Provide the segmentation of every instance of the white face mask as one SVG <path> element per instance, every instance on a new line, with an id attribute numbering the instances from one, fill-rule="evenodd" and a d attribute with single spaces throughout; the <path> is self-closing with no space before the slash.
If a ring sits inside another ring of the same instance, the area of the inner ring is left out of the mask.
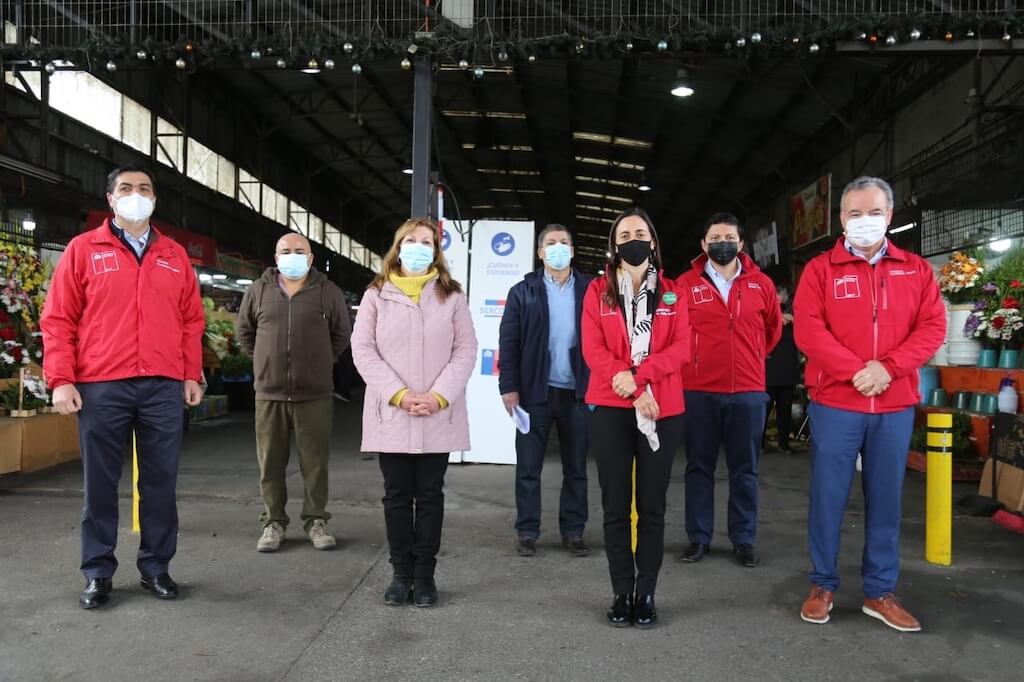
<path id="1" fill-rule="evenodd" d="M 127 220 L 135 223 L 143 221 L 147 219 L 152 215 L 155 205 L 154 201 L 147 197 L 135 193 L 128 195 L 119 197 L 115 203 L 115 213 Z"/>
<path id="2" fill-rule="evenodd" d="M 882 215 L 868 215 L 847 220 L 845 227 L 847 239 L 856 247 L 865 248 L 873 246 L 881 241 L 884 237 L 888 227 L 886 216 Z"/>

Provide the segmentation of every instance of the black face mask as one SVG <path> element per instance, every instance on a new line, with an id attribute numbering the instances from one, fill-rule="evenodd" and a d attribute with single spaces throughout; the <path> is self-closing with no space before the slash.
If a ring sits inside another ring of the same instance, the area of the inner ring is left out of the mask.
<path id="1" fill-rule="evenodd" d="M 739 250 L 739 246 L 737 242 L 720 241 L 718 242 L 712 242 L 707 244 L 708 254 L 709 258 L 718 264 L 724 266 L 730 264 L 737 256 Z"/>
<path id="2" fill-rule="evenodd" d="M 618 245 L 617 250 L 619 256 L 628 264 L 632 266 L 639 266 L 652 256 L 651 241 L 634 239 L 625 243 Z"/>

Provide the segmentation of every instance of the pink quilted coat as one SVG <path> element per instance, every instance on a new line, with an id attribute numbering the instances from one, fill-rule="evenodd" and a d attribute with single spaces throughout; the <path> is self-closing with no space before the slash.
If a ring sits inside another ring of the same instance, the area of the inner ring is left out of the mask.
<path id="1" fill-rule="evenodd" d="M 380 290 L 374 287 L 368 288 L 359 307 L 351 342 L 354 363 L 367 385 L 363 409 L 362 451 L 392 453 L 445 453 L 470 449 L 469 428 L 465 389 L 475 363 L 477 342 L 465 295 L 452 293 L 443 302 L 438 298 L 435 279 L 424 287 L 418 305 L 388 281 Z M 406 411 L 389 405 L 390 399 L 404 387 L 418 393 L 433 391 L 444 397 L 449 403 L 448 407 L 430 416 L 410 416 Z"/>

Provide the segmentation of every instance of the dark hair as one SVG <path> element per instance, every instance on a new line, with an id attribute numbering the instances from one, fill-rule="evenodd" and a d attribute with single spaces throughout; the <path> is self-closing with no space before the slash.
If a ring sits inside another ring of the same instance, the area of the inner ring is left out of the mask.
<path id="1" fill-rule="evenodd" d="M 570 244 L 574 244 L 574 237 L 572 231 L 565 226 L 557 223 L 550 223 L 543 228 L 539 234 L 537 240 L 537 247 L 538 249 L 543 247 L 543 241 L 548 234 L 554 232 L 564 232 L 568 234 L 570 240 Z"/>
<path id="2" fill-rule="evenodd" d="M 118 177 L 123 174 L 133 172 L 142 173 L 148 176 L 153 189 L 154 194 L 156 194 L 156 185 L 154 175 L 148 168 L 138 164 L 128 164 L 114 169 L 108 175 L 106 181 L 106 193 L 113 193 Z"/>
<path id="3" fill-rule="evenodd" d="M 702 238 L 706 239 L 707 233 L 713 225 L 720 224 L 731 225 L 736 227 L 739 238 L 741 241 L 745 240 L 745 232 L 737 217 L 733 214 L 728 212 L 717 212 L 712 215 L 705 221 Z"/>
<path id="4" fill-rule="evenodd" d="M 645 222 L 654 242 L 654 246 L 651 258 L 651 263 L 659 272 L 662 267 L 661 250 L 660 252 L 661 243 L 650 217 L 644 210 L 638 207 L 633 207 L 623 211 L 614 220 L 611 226 L 608 239 L 607 252 L 612 255 L 605 269 L 606 286 L 603 295 L 603 299 L 608 306 L 614 310 L 618 305 L 619 286 L 617 276 L 617 269 L 620 261 L 616 241 L 616 232 L 619 225 L 624 219 L 635 216 L 640 218 Z"/>

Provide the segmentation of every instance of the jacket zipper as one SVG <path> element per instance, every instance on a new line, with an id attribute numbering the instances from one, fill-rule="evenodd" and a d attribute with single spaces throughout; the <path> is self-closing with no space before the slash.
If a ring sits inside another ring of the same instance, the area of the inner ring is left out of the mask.
<path id="1" fill-rule="evenodd" d="M 869 265 L 869 278 L 871 287 L 873 314 L 872 331 L 873 329 L 873 342 L 872 359 L 877 361 L 878 347 L 878 310 L 877 295 L 873 267 Z M 869 400 L 869 412 L 875 414 L 875 396 L 871 396 Z"/>
<path id="2" fill-rule="evenodd" d="M 288 403 L 292 398 L 292 383 L 291 360 L 291 346 L 292 324 L 292 297 L 288 297 L 288 325 L 286 341 L 286 351 L 287 365 L 286 376 L 288 388 Z"/>
<path id="3" fill-rule="evenodd" d="M 693 355 L 694 371 L 695 376 L 699 374 L 699 332 L 695 331 L 694 334 L 694 351 Z"/>
<path id="4" fill-rule="evenodd" d="M 736 344 L 735 339 L 734 316 L 730 311 L 730 334 L 729 338 L 731 361 L 730 371 L 731 379 L 731 392 L 736 393 L 736 363 L 735 350 Z M 741 312 L 742 304 L 742 290 L 737 288 L 737 302 L 735 318 L 738 318 Z M 738 277 L 737 281 L 734 285 L 738 284 Z"/>

